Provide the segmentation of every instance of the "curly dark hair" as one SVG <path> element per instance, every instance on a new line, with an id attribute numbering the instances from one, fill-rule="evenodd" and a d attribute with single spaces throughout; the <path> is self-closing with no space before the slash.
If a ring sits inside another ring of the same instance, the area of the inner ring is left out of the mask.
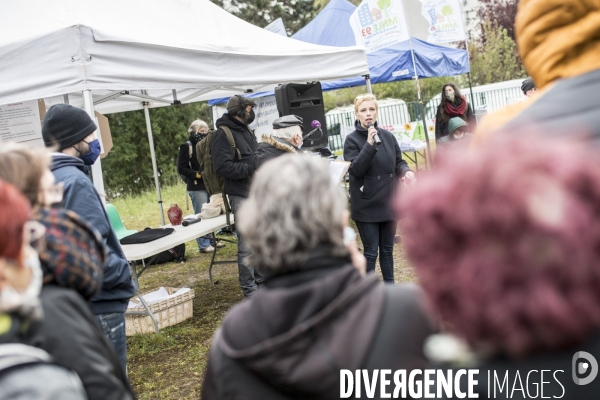
<path id="1" fill-rule="evenodd" d="M 475 346 L 480 346 L 517 358 L 537 352 L 565 348 L 580 343 L 600 328 L 600 192 L 600 160 L 587 142 L 574 140 L 572 136 L 567 140 L 505 134 L 496 136 L 470 152 L 448 152 L 436 160 L 436 170 L 421 179 L 417 187 L 400 200 L 398 210 L 403 216 L 403 242 L 408 255 L 431 304 L 448 328 Z"/>
<path id="2" fill-rule="evenodd" d="M 447 82 L 449 83 L 444 84 L 442 88 L 441 93 L 440 106 L 439 106 L 441 114 L 441 118 L 440 119 L 442 123 L 446 124 L 452 116 L 448 116 L 443 106 L 445 101 L 447 101 L 445 97 L 445 90 L 448 86 L 452 87 L 455 93 L 455 97 L 459 102 L 462 101 L 462 95 L 457 85 L 451 82 Z"/>

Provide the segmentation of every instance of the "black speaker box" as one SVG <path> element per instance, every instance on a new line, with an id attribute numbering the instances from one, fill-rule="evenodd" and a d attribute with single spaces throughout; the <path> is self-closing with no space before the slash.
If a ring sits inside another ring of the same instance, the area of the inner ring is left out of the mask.
<path id="1" fill-rule="evenodd" d="M 293 83 L 280 85 L 275 88 L 275 95 L 279 116 L 283 116 L 293 114 L 303 118 L 304 136 L 313 130 L 311 123 L 316 120 L 320 122 L 322 133 L 317 131 L 305 139 L 303 145 L 302 149 L 312 150 L 328 146 L 327 128 L 326 124 L 322 91 L 320 82 L 315 82 L 311 83 L 301 84 Z"/>

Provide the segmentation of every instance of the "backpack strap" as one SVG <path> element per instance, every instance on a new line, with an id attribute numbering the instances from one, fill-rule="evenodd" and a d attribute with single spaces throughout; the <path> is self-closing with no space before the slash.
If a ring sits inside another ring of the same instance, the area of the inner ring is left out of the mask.
<path id="1" fill-rule="evenodd" d="M 232 148 L 232 156 L 235 158 L 237 154 L 237 159 L 240 160 L 242 159 L 241 154 L 239 150 L 235 145 L 235 142 L 231 130 L 227 127 L 223 125 L 219 127 L 222 129 L 226 136 Z"/>
<path id="2" fill-rule="evenodd" d="M 31 364 L 46 363 L 51 363 L 51 356 L 46 351 L 27 345 L 16 343 L 11 343 L 9 344 L 4 344 L 0 345 L 0 373 L 4 372 L 15 367 Z"/>

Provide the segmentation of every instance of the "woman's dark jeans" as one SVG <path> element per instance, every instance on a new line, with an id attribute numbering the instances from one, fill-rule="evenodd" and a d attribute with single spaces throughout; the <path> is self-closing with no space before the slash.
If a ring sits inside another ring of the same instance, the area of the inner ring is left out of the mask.
<path id="1" fill-rule="evenodd" d="M 380 261 L 380 265 L 384 282 L 389 283 L 394 283 L 394 264 L 393 259 L 394 241 L 397 225 L 395 221 L 389 221 L 376 223 L 372 223 L 355 221 L 364 247 L 364 255 L 367 261 L 367 272 L 374 272 L 379 249 Z"/>

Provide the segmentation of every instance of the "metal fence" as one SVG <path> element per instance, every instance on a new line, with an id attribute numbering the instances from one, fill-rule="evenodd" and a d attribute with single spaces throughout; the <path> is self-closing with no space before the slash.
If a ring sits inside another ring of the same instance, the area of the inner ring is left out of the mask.
<path id="1" fill-rule="evenodd" d="M 461 89 L 464 95 L 469 99 L 478 120 L 483 114 L 503 108 L 521 98 L 520 81 L 516 80 L 513 87 L 494 88 L 498 84 L 487 85 L 473 88 L 473 99 L 468 89 Z M 404 103 L 387 105 L 383 104 L 379 106 L 378 122 L 382 125 L 404 124 L 409 122 L 421 120 L 421 105 L 417 102 Z M 354 110 L 349 110 L 332 114 L 326 115 L 326 121 L 328 129 L 330 150 L 335 151 L 343 149 L 343 130 L 353 127 L 355 119 Z M 424 102 L 425 120 L 435 119 L 441 96 L 438 95 Z M 512 81 L 505 83 L 513 85 Z"/>
<path id="2" fill-rule="evenodd" d="M 380 125 L 394 125 L 403 124 L 420 119 L 420 105 L 416 102 L 402 103 L 386 105 L 384 104 L 379 106 L 378 116 L 377 120 Z M 349 110 L 326 115 L 326 119 L 329 142 L 329 146 L 332 151 L 343 150 L 343 129 L 353 128 L 355 120 L 355 114 L 353 110 Z"/>

